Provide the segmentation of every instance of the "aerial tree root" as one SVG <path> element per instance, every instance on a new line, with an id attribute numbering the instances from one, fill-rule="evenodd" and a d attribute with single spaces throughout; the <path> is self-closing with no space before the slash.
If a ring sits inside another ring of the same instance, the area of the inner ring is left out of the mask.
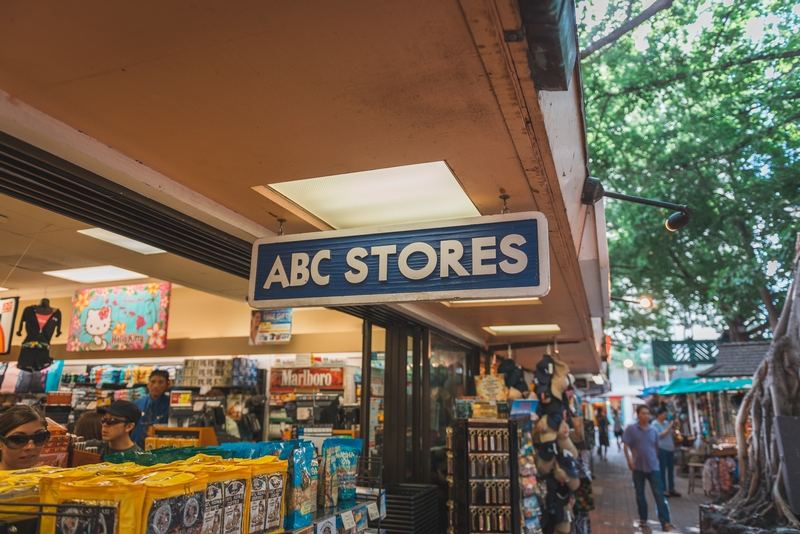
<path id="1" fill-rule="evenodd" d="M 782 475 L 782 463 L 778 449 L 774 425 L 774 417 L 779 415 L 800 416 L 800 374 L 800 303 L 796 303 L 800 298 L 800 235 L 798 235 L 794 265 L 794 275 L 780 319 L 773 335 L 773 341 L 765 358 L 754 375 L 753 387 L 745 396 L 738 414 L 736 423 L 740 481 L 740 490 L 724 505 L 723 513 L 737 523 L 750 526 L 757 526 L 774 513 L 779 522 L 800 530 L 800 520 L 792 511 L 784 495 Z M 751 433 L 748 440 L 746 434 L 748 423 L 751 427 Z"/>

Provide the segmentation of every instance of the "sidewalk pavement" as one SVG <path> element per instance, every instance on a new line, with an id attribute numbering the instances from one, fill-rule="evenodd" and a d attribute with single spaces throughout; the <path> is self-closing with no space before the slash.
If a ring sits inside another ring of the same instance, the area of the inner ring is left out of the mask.
<path id="1" fill-rule="evenodd" d="M 618 451 L 613 440 L 606 460 L 601 460 L 594 449 L 594 469 L 595 477 L 593 483 L 595 510 L 590 513 L 592 534 L 656 534 L 661 532 L 661 526 L 657 519 L 655 506 L 649 484 L 645 487 L 649 506 L 648 517 L 649 528 L 639 528 L 637 507 L 631 472 L 628 468 L 623 451 Z M 675 476 L 675 488 L 683 497 L 668 497 L 672 524 L 683 534 L 699 534 L 699 504 L 709 502 L 710 498 L 703 495 L 701 480 L 695 480 L 695 493 L 687 494 L 688 478 Z"/>

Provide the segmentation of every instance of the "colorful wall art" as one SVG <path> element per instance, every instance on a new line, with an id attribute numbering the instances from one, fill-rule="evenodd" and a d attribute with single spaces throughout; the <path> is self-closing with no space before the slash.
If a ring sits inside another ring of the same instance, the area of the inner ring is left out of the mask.
<path id="1" fill-rule="evenodd" d="M 11 347 L 11 343 L 19 299 L 17 296 L 12 298 L 0 299 L 0 354 L 9 354 Z"/>
<path id="2" fill-rule="evenodd" d="M 94 351 L 116 351 L 161 349 L 165 348 L 167 340 L 167 327 L 171 290 L 171 284 L 166 282 L 79 290 L 75 293 L 67 347 L 67 352 Z"/>

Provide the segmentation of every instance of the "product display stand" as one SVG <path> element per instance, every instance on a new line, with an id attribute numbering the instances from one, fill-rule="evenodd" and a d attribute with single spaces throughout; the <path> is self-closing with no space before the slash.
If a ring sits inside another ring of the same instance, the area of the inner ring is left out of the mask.
<path id="1" fill-rule="evenodd" d="M 170 438 L 195 439 L 199 440 L 198 446 L 203 447 L 219 445 L 213 428 L 205 427 L 185 427 L 153 426 L 150 429 L 150 436 L 158 438 Z"/>
<path id="2" fill-rule="evenodd" d="M 452 484 L 448 505 L 450 512 L 450 531 L 458 534 L 481 533 L 502 533 L 521 534 L 522 517 L 519 478 L 519 440 L 517 422 L 513 420 L 461 419 L 455 421 L 448 457 L 448 481 Z"/>

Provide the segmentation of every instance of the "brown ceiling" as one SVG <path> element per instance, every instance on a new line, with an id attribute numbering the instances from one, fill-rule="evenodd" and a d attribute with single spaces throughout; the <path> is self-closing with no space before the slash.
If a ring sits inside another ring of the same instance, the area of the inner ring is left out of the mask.
<path id="1" fill-rule="evenodd" d="M 15 101 L 23 102 L 269 229 L 277 230 L 276 216 L 288 218 L 287 233 L 315 231 L 312 226 L 250 189 L 262 184 L 439 160 L 446 161 L 483 215 L 500 212 L 499 188 L 508 190 L 511 211 L 533 210 L 546 200 L 533 192 L 458 0 L 397 2 L 386 0 L 221 3 L 197 1 L 107 3 L 102 1 L 0 3 L 0 88 Z M 74 233 L 82 225 L 54 215 L 57 222 L 40 234 L 28 254 L 26 266 L 6 285 L 30 288 L 53 281 L 36 273 L 45 261 L 74 265 L 112 263 L 167 280 L 237 299 L 245 295 L 247 282 L 171 255 L 143 256 Z M 506 340 L 489 336 L 481 327 L 493 324 L 559 323 L 565 339 L 586 339 L 587 310 L 573 301 L 557 262 L 552 260 L 552 290 L 540 306 L 450 309 L 433 302 L 421 306 L 493 344 Z M 10 263 L 41 225 L 13 222 L 0 226 L 0 270 Z M 0 214 L 30 220 L 31 211 L 15 201 L 0 198 Z M 585 341 L 586 353 L 576 357 L 590 367 L 597 366 Z"/>
<path id="2" fill-rule="evenodd" d="M 424 0 L 397 2 L 367 0 L 343 2 L 243 2 L 234 6 L 212 2 L 60 3 L 5 3 L 0 6 L 0 88 L 26 103 L 265 226 L 277 230 L 272 214 L 280 210 L 249 188 L 255 185 L 446 159 L 483 214 L 499 212 L 498 188 L 505 187 L 512 196 L 511 207 L 517 211 L 534 208 L 532 197 L 495 98 L 457 1 L 435 2 Z M 311 226 L 282 211 L 290 219 L 289 232 L 312 231 Z"/>
<path id="3" fill-rule="evenodd" d="M 45 271 L 104 265 L 110 264 L 148 275 L 155 280 L 165 280 L 189 287 L 243 301 L 247 292 L 247 281 L 172 254 L 143 255 L 81 234 L 76 231 L 90 226 L 0 194 L 0 214 L 8 219 L 0 225 L 0 286 L 11 289 L 0 293 L 0 297 L 17 296 L 27 299 L 71 297 L 78 288 L 98 286 L 97 284 L 85 285 L 42 274 Z"/>

